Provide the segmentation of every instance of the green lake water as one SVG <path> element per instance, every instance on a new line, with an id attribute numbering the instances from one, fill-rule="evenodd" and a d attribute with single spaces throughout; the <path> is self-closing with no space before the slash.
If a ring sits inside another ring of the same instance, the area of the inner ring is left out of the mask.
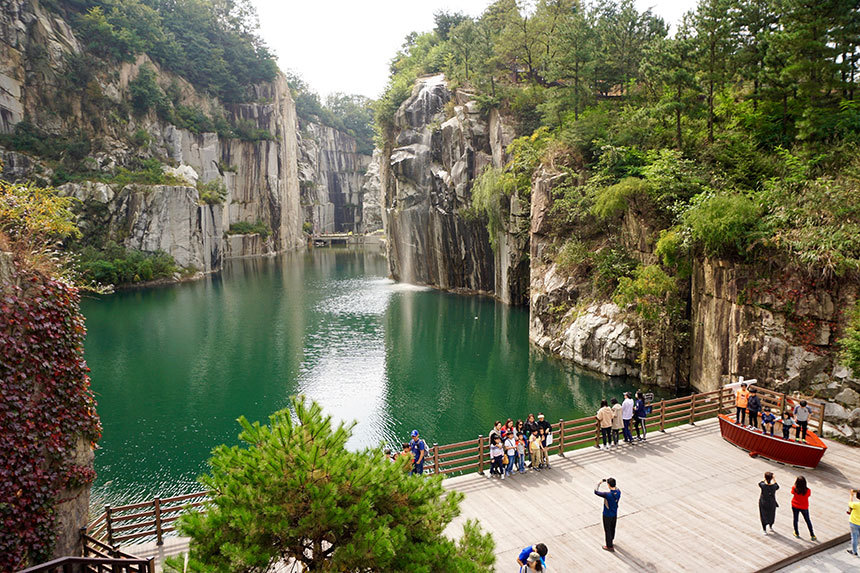
<path id="1" fill-rule="evenodd" d="M 202 281 L 154 289 L 131 291 L 81 301 L 87 324 L 86 354 L 104 430 L 96 456 L 97 482 L 94 492 L 97 502 L 125 503 L 197 490 L 196 476 L 205 471 L 211 449 L 220 443 L 237 444 L 239 415 L 258 421 L 288 404 L 289 396 L 300 393 L 320 402 L 334 419 L 357 421 L 349 447 L 358 448 L 403 442 L 416 427 L 428 443 L 449 443 L 486 435 L 495 419 L 524 418 L 528 412 L 543 411 L 552 422 L 592 414 L 603 395 L 618 396 L 635 383 L 621 379 L 603 380 L 550 357 L 528 344 L 528 310 L 506 306 L 487 298 L 454 295 L 389 281 L 385 258 L 375 250 L 317 249 L 274 258 L 230 261 L 222 273 Z"/>

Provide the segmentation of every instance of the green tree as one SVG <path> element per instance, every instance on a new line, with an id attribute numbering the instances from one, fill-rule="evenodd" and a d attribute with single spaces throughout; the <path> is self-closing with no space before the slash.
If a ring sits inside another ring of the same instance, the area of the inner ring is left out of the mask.
<path id="1" fill-rule="evenodd" d="M 213 492 L 212 503 L 205 512 L 186 514 L 180 523 L 183 533 L 191 536 L 191 557 L 213 571 L 265 571 L 279 561 L 295 559 L 312 571 L 364 571 L 373 570 L 427 572 L 491 571 L 495 559 L 491 535 L 479 533 L 477 524 L 469 524 L 459 545 L 442 534 L 445 527 L 459 512 L 458 506 L 463 494 L 443 491 L 441 477 L 417 478 L 408 476 L 408 460 L 392 463 L 378 450 L 351 452 L 345 448 L 354 424 L 334 426 L 318 404 L 294 397 L 290 409 L 271 415 L 269 425 L 253 424 L 240 417 L 242 446 L 217 446 L 210 461 L 211 474 L 201 476 L 201 483 Z"/>
<path id="2" fill-rule="evenodd" d="M 676 34 L 675 38 L 663 39 L 650 45 L 646 52 L 642 67 L 643 76 L 651 92 L 657 99 L 657 112 L 664 116 L 670 114 L 674 117 L 675 129 L 675 145 L 680 150 L 683 146 L 682 117 L 694 101 L 689 92 L 696 86 L 692 57 L 693 42 L 683 29 Z"/>
<path id="3" fill-rule="evenodd" d="M 730 8 L 735 0 L 700 0 L 693 19 L 696 35 L 696 50 L 699 61 L 700 77 L 704 85 L 707 102 L 707 123 L 708 143 L 714 143 L 714 110 L 715 92 L 721 89 L 725 82 L 729 65 L 729 58 L 733 51 L 735 44 L 732 37 L 732 22 L 729 16 Z"/>

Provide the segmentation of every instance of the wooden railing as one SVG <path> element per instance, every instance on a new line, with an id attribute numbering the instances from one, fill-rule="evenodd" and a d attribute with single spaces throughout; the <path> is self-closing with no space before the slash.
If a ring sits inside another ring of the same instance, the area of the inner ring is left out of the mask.
<path id="1" fill-rule="evenodd" d="M 114 507 L 106 505 L 103 513 L 87 527 L 88 535 L 97 540 L 105 542 L 109 546 L 115 546 L 132 540 L 144 538 L 155 538 L 157 544 L 162 545 L 164 534 L 175 531 L 175 522 L 183 511 L 200 507 L 206 503 L 208 492 L 198 492 L 169 498 L 156 498 L 150 501 Z"/>
<path id="2" fill-rule="evenodd" d="M 180 512 L 187 507 L 198 507 L 204 504 L 208 492 L 198 492 L 187 495 L 116 507 L 106 506 L 104 514 L 90 524 L 88 530 L 92 536 L 107 540 L 108 544 L 116 544 L 140 537 L 155 537 L 160 545 L 164 533 L 173 531 L 174 527 L 169 524 L 178 519 Z M 725 413 L 735 413 L 734 391 L 722 388 L 715 391 L 693 394 L 689 396 L 653 402 L 645 423 L 646 431 L 663 431 L 674 426 L 690 424 Z M 476 470 L 482 474 L 491 464 L 488 439 L 480 434 L 476 439 L 442 445 L 434 443 L 428 449 L 424 468 L 428 474 L 454 475 Z M 600 429 L 594 415 L 573 420 L 560 420 L 552 426 L 553 442 L 548 448 L 548 454 L 564 456 L 566 452 L 600 443 Z M 800 398 L 790 397 L 783 393 L 756 387 L 763 407 L 768 405 L 777 417 L 793 402 L 798 403 Z M 823 427 L 824 405 L 807 399 L 811 411 L 810 427 L 820 434 Z M 193 499 L 198 500 L 189 504 L 176 503 Z M 130 513 L 144 508 L 148 510 Z"/>

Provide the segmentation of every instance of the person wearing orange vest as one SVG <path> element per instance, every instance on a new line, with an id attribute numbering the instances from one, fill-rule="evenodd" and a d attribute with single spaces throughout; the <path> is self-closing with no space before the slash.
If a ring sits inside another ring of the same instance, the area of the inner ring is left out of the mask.
<path id="1" fill-rule="evenodd" d="M 740 388 L 736 392 L 736 423 L 743 425 L 746 425 L 746 411 L 750 394 L 750 393 L 747 389 L 747 383 L 742 383 Z"/>

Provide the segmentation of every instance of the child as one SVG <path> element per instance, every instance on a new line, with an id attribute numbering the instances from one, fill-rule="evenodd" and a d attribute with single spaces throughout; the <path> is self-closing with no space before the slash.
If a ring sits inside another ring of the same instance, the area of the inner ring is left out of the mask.
<path id="1" fill-rule="evenodd" d="M 771 411 L 770 407 L 765 406 L 761 419 L 762 421 L 762 432 L 766 434 L 769 428 L 771 437 L 774 433 L 774 426 L 776 418 L 774 414 Z"/>
<path id="2" fill-rule="evenodd" d="M 509 476 L 512 475 L 516 460 L 517 447 L 516 444 L 516 436 L 511 432 L 506 432 L 504 438 L 504 447 L 505 453 L 508 457 L 508 463 L 505 469 L 505 475 Z"/>
<path id="3" fill-rule="evenodd" d="M 540 454 L 541 446 L 541 440 L 538 432 L 532 432 L 529 437 L 529 448 L 531 456 L 531 469 L 538 471 L 540 471 L 539 464 L 540 466 L 541 452 Z"/>
<path id="4" fill-rule="evenodd" d="M 782 428 L 783 439 L 790 440 L 790 433 L 791 429 L 794 425 L 792 414 L 790 410 L 783 411 L 781 422 Z"/>
<path id="5" fill-rule="evenodd" d="M 504 472 L 502 468 L 502 462 L 504 453 L 499 435 L 492 435 L 489 451 L 491 459 L 491 467 L 490 474 L 500 475 L 503 480 L 504 478 Z"/>
<path id="6" fill-rule="evenodd" d="M 521 433 L 517 433 L 517 452 L 518 470 L 520 474 L 525 473 L 525 455 L 526 443 L 525 436 Z"/>

